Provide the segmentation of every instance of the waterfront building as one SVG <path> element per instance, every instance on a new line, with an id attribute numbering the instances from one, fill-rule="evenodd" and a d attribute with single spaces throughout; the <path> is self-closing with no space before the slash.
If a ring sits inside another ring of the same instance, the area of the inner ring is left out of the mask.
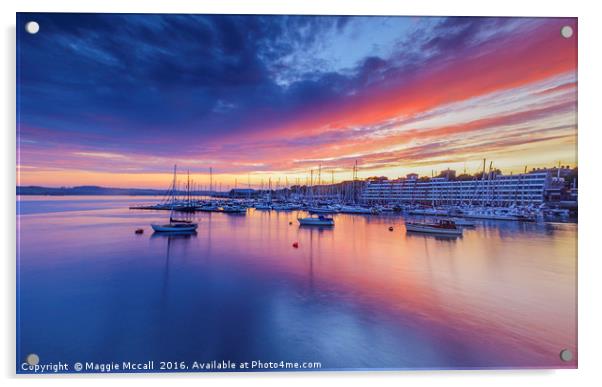
<path id="1" fill-rule="evenodd" d="M 453 205 L 466 204 L 504 206 L 517 205 L 541 205 L 546 199 L 547 190 L 557 189 L 559 184 L 563 184 L 562 180 L 556 179 L 549 170 L 538 170 L 529 173 L 508 175 L 494 174 L 486 174 L 485 178 L 477 177 L 468 180 L 445 177 L 420 178 L 415 174 L 410 174 L 405 178 L 401 178 L 394 180 L 376 180 L 368 182 L 361 195 L 361 201 L 367 204 L 412 204 Z M 450 172 L 447 176 L 453 176 Z"/>

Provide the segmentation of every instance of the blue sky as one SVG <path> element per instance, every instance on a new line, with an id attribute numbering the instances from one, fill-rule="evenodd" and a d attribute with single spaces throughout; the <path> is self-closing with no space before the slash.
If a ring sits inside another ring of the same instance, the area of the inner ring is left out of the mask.
<path id="1" fill-rule="evenodd" d="M 226 179 L 244 175 L 301 176 L 322 163 L 342 179 L 356 157 L 360 159 L 363 176 L 381 173 L 394 177 L 405 172 L 462 165 L 468 161 L 478 163 L 482 153 L 493 153 L 504 167 L 517 168 L 524 162 L 549 163 L 563 157 L 567 163 L 575 161 L 576 110 L 569 107 L 576 102 L 576 39 L 561 41 L 557 28 L 566 23 L 576 26 L 575 19 L 382 17 L 78 14 L 20 14 L 18 20 L 20 178 L 26 183 L 51 185 L 131 183 L 147 186 L 163 186 L 162 177 L 175 162 L 201 175 L 211 166 Z M 523 111 L 527 105 L 546 113 L 541 116 L 521 115 L 525 120 L 503 127 L 496 121 L 451 143 L 453 131 L 440 138 L 421 135 L 435 129 Z M 22 27 L 28 20 L 36 20 L 42 27 L 37 35 L 26 34 Z M 448 146 L 450 157 L 424 151 Z M 500 128 L 507 132 L 507 145 L 499 136 Z M 554 86 L 556 91 L 538 94 Z M 524 137 L 526 126 L 532 135 Z"/>

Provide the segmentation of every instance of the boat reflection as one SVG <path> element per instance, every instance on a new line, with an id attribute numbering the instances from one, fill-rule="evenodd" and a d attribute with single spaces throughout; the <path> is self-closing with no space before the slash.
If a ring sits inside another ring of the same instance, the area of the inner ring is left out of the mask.
<path id="1" fill-rule="evenodd" d="M 325 367 L 464 367 L 468 364 L 504 367 L 574 367 L 576 362 L 561 362 L 558 348 L 568 348 L 577 353 L 576 317 L 577 224 L 556 223 L 548 224 L 477 220 L 475 229 L 465 230 L 462 239 L 438 235 L 406 233 L 405 222 L 411 218 L 422 221 L 435 217 L 392 215 L 372 216 L 334 215 L 336 227 L 299 226 L 296 218 L 307 215 L 304 211 L 249 211 L 246 217 L 213 212 L 197 215 L 198 231 L 154 234 L 146 227 L 142 236 L 133 231 L 160 216 L 154 212 L 135 212 L 120 208 L 121 200 L 111 209 L 28 214 L 20 217 L 20 281 L 29 285 L 21 288 L 19 355 L 44 350 L 49 361 L 65 359 L 63 348 L 99 362 L 106 352 L 97 350 L 104 342 L 119 343 L 114 353 L 121 358 L 147 357 L 156 360 L 167 358 L 251 358 L 259 357 L 321 360 Z"/>
<path id="2" fill-rule="evenodd" d="M 169 242 L 170 241 L 176 239 L 187 239 L 196 238 L 198 232 L 194 231 L 175 231 L 173 232 L 154 232 L 149 238 L 154 239 L 167 238 Z"/>
<path id="3" fill-rule="evenodd" d="M 301 230 L 305 232 L 310 232 L 312 235 L 314 231 L 316 231 L 321 234 L 325 232 L 325 231 L 330 232 L 334 231 L 332 226 L 326 226 L 306 225 L 299 225 L 299 230 Z"/>
<path id="4" fill-rule="evenodd" d="M 433 239 L 441 241 L 450 242 L 455 242 L 459 240 L 457 239 L 462 239 L 462 235 L 441 235 L 424 233 L 411 231 L 407 231 L 406 237 L 410 238 L 423 239 Z"/>

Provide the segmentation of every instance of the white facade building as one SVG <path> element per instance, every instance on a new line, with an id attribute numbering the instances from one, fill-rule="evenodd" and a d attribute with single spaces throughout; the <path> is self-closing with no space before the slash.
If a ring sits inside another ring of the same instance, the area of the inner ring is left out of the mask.
<path id="1" fill-rule="evenodd" d="M 512 175 L 497 175 L 490 178 L 470 180 L 450 180 L 442 177 L 425 180 L 417 179 L 415 175 L 407 175 L 410 177 L 394 180 L 369 181 L 361 195 L 361 200 L 366 203 L 396 204 L 419 203 L 439 205 L 440 204 L 473 204 L 477 205 L 489 204 L 497 206 L 522 205 L 540 205 L 544 200 L 545 192 L 551 181 L 549 171 L 536 171 L 531 173 Z"/>

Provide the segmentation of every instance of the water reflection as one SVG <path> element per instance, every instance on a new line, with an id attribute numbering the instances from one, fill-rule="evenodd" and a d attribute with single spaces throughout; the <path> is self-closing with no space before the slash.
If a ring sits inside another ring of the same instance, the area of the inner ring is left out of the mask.
<path id="1" fill-rule="evenodd" d="M 150 237 L 152 239 L 167 239 L 169 245 L 172 240 L 184 240 L 194 238 L 197 236 L 197 231 L 174 231 L 172 232 L 153 232 Z"/>
<path id="2" fill-rule="evenodd" d="M 150 240 L 165 241 L 165 256 L 163 270 L 162 283 L 156 321 L 158 322 L 157 337 L 159 345 L 164 346 L 169 346 L 170 336 L 169 332 L 172 324 L 171 319 L 173 318 L 171 314 L 172 300 L 174 296 L 171 282 L 172 280 L 172 264 L 173 254 L 172 249 L 179 246 L 183 252 L 192 239 L 197 237 L 197 231 L 183 231 L 178 232 L 155 232 L 150 236 Z M 182 255 L 175 252 L 175 259 Z M 152 325 L 151 321 L 147 322 Z"/>
<path id="3" fill-rule="evenodd" d="M 316 233 L 322 234 L 326 232 L 333 232 L 333 226 L 329 226 L 309 225 L 299 225 L 299 230 L 303 232 L 307 232 L 312 236 Z"/>
<path id="4" fill-rule="evenodd" d="M 407 231 L 407 237 L 411 238 L 430 239 L 434 239 L 439 241 L 452 242 L 456 242 L 457 240 L 462 238 L 462 235 L 440 235 L 424 233 L 417 232 L 411 231 Z"/>
<path id="5" fill-rule="evenodd" d="M 559 348 L 569 347 L 576 354 L 576 224 L 529 224 L 482 221 L 458 238 L 406 233 L 402 215 L 371 216 L 335 215 L 335 227 L 300 227 L 296 219 L 304 213 L 249 210 L 246 216 L 215 213 L 196 214 L 199 230 L 190 234 L 157 233 L 141 236 L 132 231 L 166 218 L 165 211 L 128 211 L 121 201 L 102 209 L 35 213 L 20 216 L 20 291 L 19 354 L 42 352 L 46 359 L 59 361 L 134 359 L 207 359 L 211 357 L 246 360 L 256 358 L 322 361 L 325 368 L 405 368 L 499 366 L 574 366 L 577 362 L 563 363 L 558 360 Z M 59 200 L 41 207 L 61 206 Z"/>

